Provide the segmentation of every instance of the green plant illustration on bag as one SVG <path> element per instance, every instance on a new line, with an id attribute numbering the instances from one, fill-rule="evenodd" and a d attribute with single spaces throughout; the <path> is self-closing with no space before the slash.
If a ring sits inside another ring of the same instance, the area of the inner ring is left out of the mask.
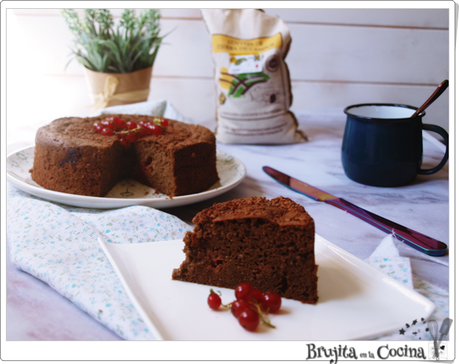
<path id="1" fill-rule="evenodd" d="M 239 59 L 234 63 L 237 65 L 239 65 L 243 62 L 248 60 L 245 58 L 241 58 Z"/>
<path id="2" fill-rule="evenodd" d="M 228 97 L 232 97 L 237 98 L 242 96 L 247 93 L 250 88 L 256 84 L 267 81 L 271 78 L 268 75 L 262 72 L 247 73 L 243 73 L 235 75 L 229 73 L 225 67 L 220 70 L 220 77 L 219 79 L 221 88 L 228 90 Z"/>

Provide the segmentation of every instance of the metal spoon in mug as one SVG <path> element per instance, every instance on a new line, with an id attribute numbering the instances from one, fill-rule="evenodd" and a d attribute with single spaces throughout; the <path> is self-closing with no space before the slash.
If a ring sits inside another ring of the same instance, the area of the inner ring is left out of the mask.
<path id="1" fill-rule="evenodd" d="M 439 84 L 435 91 L 433 93 L 420 108 L 418 108 L 414 114 L 410 117 L 414 117 L 419 114 L 427 108 L 431 104 L 448 88 L 449 82 L 448 80 L 444 80 L 441 84 Z"/>

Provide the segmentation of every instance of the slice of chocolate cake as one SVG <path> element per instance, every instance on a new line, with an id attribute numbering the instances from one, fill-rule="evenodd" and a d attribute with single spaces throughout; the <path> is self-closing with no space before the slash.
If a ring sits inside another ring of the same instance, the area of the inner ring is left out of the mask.
<path id="1" fill-rule="evenodd" d="M 317 299 L 317 267 L 315 263 L 314 246 L 315 229 L 313 220 L 303 207 L 290 199 L 281 197 L 270 200 L 264 198 L 253 197 L 216 204 L 198 213 L 192 221 L 196 224 L 192 233 L 187 231 L 184 241 L 186 258 L 178 269 L 174 269 L 172 279 L 234 289 L 239 283 L 246 282 L 263 292 L 273 291 L 286 298 L 294 299 L 306 303 L 315 303 Z"/>

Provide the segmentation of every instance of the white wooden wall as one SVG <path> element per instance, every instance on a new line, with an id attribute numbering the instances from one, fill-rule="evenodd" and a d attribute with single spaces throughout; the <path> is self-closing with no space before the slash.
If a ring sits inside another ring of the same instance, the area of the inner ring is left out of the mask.
<path id="1" fill-rule="evenodd" d="M 437 9 L 264 9 L 267 13 L 281 17 L 289 25 L 293 41 L 286 60 L 290 70 L 294 102 L 291 109 L 295 111 L 347 106 L 354 103 L 377 102 L 404 103 L 419 107 L 440 82 L 450 77 L 449 52 L 450 45 L 449 8 Z M 74 115 L 85 116 L 93 112 L 81 66 L 75 60 L 65 69 L 72 37 L 58 9 L 6 9 L 7 129 L 21 130 L 22 136 L 34 135 L 37 127 L 58 117 Z M 168 99 L 183 114 L 196 120 L 213 118 L 215 114 L 215 97 L 210 39 L 199 9 L 162 9 L 162 27 L 166 33 L 174 28 L 161 49 L 154 67 L 149 99 Z M 425 122 L 441 125 L 448 130 L 449 90 L 429 108 Z M 119 15 L 122 9 L 114 9 L 112 13 Z"/>

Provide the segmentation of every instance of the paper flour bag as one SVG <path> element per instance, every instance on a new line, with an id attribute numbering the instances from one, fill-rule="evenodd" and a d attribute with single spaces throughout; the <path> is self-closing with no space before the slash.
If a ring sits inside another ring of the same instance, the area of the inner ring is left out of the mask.
<path id="1" fill-rule="evenodd" d="M 288 68 L 285 61 L 291 42 L 289 29 L 282 20 L 256 9 L 203 9 L 202 14 L 208 30 L 211 35 L 212 51 L 215 68 L 215 84 L 217 92 L 217 124 L 216 137 L 219 142 L 231 144 L 286 144 L 306 141 L 306 137 L 297 129 L 298 123 L 293 113 L 289 111 L 292 101 L 291 86 Z"/>

